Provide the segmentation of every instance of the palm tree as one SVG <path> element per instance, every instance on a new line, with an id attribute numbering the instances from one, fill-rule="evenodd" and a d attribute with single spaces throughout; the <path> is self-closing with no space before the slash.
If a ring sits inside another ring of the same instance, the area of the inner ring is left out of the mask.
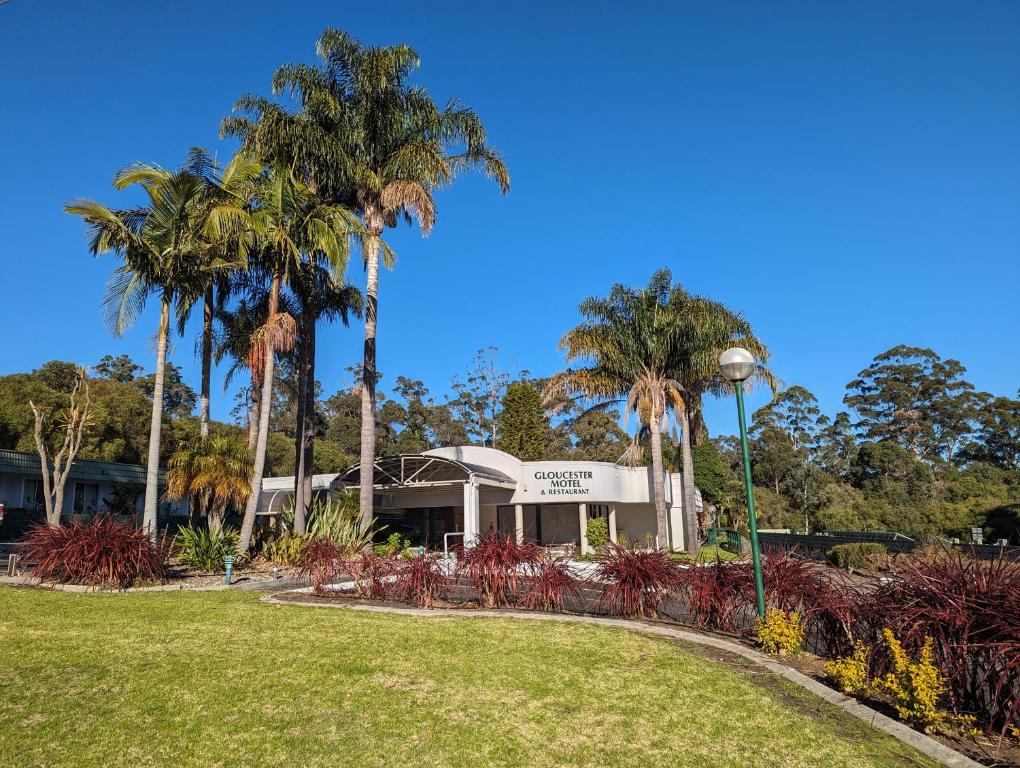
<path id="1" fill-rule="evenodd" d="M 232 311 L 220 306 L 213 312 L 220 329 L 216 336 L 213 355 L 217 366 L 229 357 L 232 361 L 226 372 L 223 389 L 228 388 L 234 377 L 242 370 L 248 370 L 250 382 L 247 391 L 249 398 L 247 440 L 249 452 L 254 453 L 258 437 L 259 412 L 261 401 L 260 377 L 262 372 L 251 369 L 249 359 L 255 334 L 266 322 L 268 303 L 268 291 L 256 299 L 241 298 Z"/>
<path id="2" fill-rule="evenodd" d="M 756 371 L 749 384 L 764 383 L 776 392 L 778 382 L 767 366 L 769 355 L 767 347 L 755 336 L 749 323 L 740 315 L 718 302 L 704 297 L 679 294 L 680 300 L 678 305 L 679 335 L 682 340 L 672 366 L 672 375 L 680 383 L 682 404 L 676 411 L 681 430 L 681 443 L 685 517 L 689 531 L 699 531 L 700 524 L 697 518 L 692 449 L 695 442 L 695 420 L 701 420 L 701 407 L 705 393 L 720 396 L 728 394 L 732 386 L 721 375 L 718 364 L 719 354 L 732 346 L 742 346 L 752 353 L 756 361 Z"/>
<path id="3" fill-rule="evenodd" d="M 350 314 L 361 317 L 362 299 L 360 292 L 353 286 L 338 281 L 335 274 L 314 261 L 309 261 L 296 270 L 291 282 L 291 288 L 297 301 L 300 331 L 297 371 L 297 418 L 295 448 L 295 505 L 294 532 L 304 533 L 312 491 L 312 479 L 314 462 L 315 406 L 315 363 L 317 324 L 321 320 L 340 319 L 347 327 Z"/>
<path id="4" fill-rule="evenodd" d="M 178 331 L 183 336 L 185 322 L 200 298 L 203 306 L 201 343 L 200 437 L 209 436 L 211 393 L 211 372 L 213 352 L 213 326 L 218 294 L 221 305 L 229 294 L 234 271 L 246 269 L 248 252 L 252 244 L 252 234 L 247 215 L 254 182 L 261 172 L 261 164 L 238 152 L 222 170 L 202 149 L 193 149 L 188 164 L 191 172 L 205 179 L 207 187 L 205 205 L 205 237 L 207 241 L 203 254 L 206 264 L 204 284 L 195 285 L 201 290 L 200 295 L 183 297 L 178 315 Z"/>
<path id="5" fill-rule="evenodd" d="M 420 62 L 416 52 L 406 45 L 369 48 L 340 30 L 329 28 L 320 37 L 316 48 L 323 66 L 285 65 L 274 74 L 274 91 L 300 95 L 302 111 L 292 116 L 271 101 L 254 97 L 241 98 L 236 106 L 257 118 L 235 117 L 224 120 L 224 133 L 243 137 L 245 148 L 260 155 L 283 160 L 305 177 L 326 199 L 352 206 L 363 219 L 366 232 L 362 242 L 366 274 L 364 358 L 362 368 L 360 510 L 365 527 L 372 521 L 372 487 L 375 446 L 376 338 L 380 249 L 388 256 L 381 238 L 384 229 L 414 216 L 426 237 L 435 222 L 434 190 L 451 182 L 458 171 L 478 167 L 497 182 L 504 193 L 509 191 L 509 173 L 499 155 L 486 144 L 485 128 L 476 113 L 453 100 L 441 109 L 423 88 L 411 86 L 408 79 Z"/>
<path id="6" fill-rule="evenodd" d="M 263 477 L 268 437 L 276 352 L 292 350 L 297 336 L 296 322 L 289 313 L 280 311 L 281 287 L 313 253 L 319 253 L 335 274 L 340 275 L 346 270 L 350 237 L 361 234 L 360 221 L 343 206 L 327 205 L 305 185 L 295 179 L 288 168 L 277 165 L 267 172 L 259 186 L 251 219 L 257 242 L 258 260 L 271 276 L 266 322 L 254 335 L 249 360 L 251 371 L 260 371 L 261 396 L 258 431 L 250 486 L 251 490 L 245 509 L 238 545 L 239 552 L 245 555 L 250 545 Z"/>
<path id="7" fill-rule="evenodd" d="M 198 442 L 181 444 L 170 458 L 168 464 L 166 498 L 173 500 L 189 498 L 193 516 L 206 515 L 210 531 L 221 530 L 228 506 L 241 507 L 246 503 L 250 492 L 251 455 L 243 441 L 227 436 L 199 437 Z"/>
<path id="8" fill-rule="evenodd" d="M 157 295 L 161 301 L 147 464 L 143 528 L 153 535 L 157 532 L 158 480 L 164 386 L 171 309 L 185 297 L 194 294 L 205 278 L 206 268 L 201 255 L 206 246 L 205 232 L 208 221 L 205 204 L 207 190 L 205 180 L 186 167 L 175 171 L 165 171 L 154 166 L 135 164 L 125 168 L 115 176 L 114 185 L 118 190 L 139 183 L 148 194 L 148 205 L 128 210 L 111 209 L 92 200 L 75 200 L 65 205 L 65 211 L 82 217 L 86 223 L 90 251 L 95 255 L 113 251 L 122 261 L 111 275 L 102 303 L 104 319 L 114 335 L 119 336 L 131 325 L 151 295 Z"/>
<path id="9" fill-rule="evenodd" d="M 674 307 L 684 295 L 681 288 L 672 288 L 668 269 L 654 273 L 647 289 L 636 290 L 619 284 L 614 285 L 608 298 L 588 298 L 578 307 L 585 322 L 564 334 L 559 347 L 566 352 L 568 367 L 572 362 L 583 361 L 587 364 L 575 369 L 570 368 L 552 377 L 546 385 L 547 401 L 563 395 L 595 401 L 593 409 L 607 409 L 624 403 L 627 412 L 635 412 L 648 427 L 652 458 L 652 483 L 658 546 L 665 547 L 670 543 L 665 491 L 661 433 L 665 429 L 668 412 L 679 403 L 681 386 L 673 376 L 673 363 L 678 353 L 678 319 Z M 688 540 L 688 547 L 698 545 Z"/>

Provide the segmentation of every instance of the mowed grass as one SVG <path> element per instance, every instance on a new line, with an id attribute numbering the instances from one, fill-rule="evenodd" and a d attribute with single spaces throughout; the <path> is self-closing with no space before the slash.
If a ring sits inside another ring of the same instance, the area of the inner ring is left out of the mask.
<path id="1" fill-rule="evenodd" d="M 701 657 L 673 643 L 622 630 L 552 622 L 400 616 L 268 604 L 247 592 L 72 594 L 0 587 L 0 765 L 7 766 L 500 766 L 884 766 L 931 765 L 914 752 L 788 684 L 759 685 L 744 671 Z"/>

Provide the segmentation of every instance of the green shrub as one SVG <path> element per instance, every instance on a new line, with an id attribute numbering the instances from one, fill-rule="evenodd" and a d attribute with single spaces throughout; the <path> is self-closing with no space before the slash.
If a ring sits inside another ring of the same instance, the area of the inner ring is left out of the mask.
<path id="1" fill-rule="evenodd" d="M 197 528 L 190 525 L 179 530 L 175 540 L 178 558 L 185 565 L 198 570 L 215 572 L 225 570 L 225 558 L 235 553 L 239 537 L 236 530 L 228 526 L 224 526 L 218 529 Z"/>
<path id="2" fill-rule="evenodd" d="M 265 559 L 277 565 L 296 567 L 303 565 L 308 544 L 312 538 L 307 534 L 296 534 L 286 531 L 276 538 L 266 541 L 262 548 L 261 553 Z"/>
<path id="3" fill-rule="evenodd" d="M 392 532 L 384 544 L 375 545 L 373 548 L 374 554 L 382 556 L 395 556 L 401 553 L 410 546 L 410 542 L 402 537 L 398 532 Z"/>
<path id="4" fill-rule="evenodd" d="M 826 552 L 826 557 L 830 563 L 840 568 L 847 570 L 851 569 L 864 570 L 872 569 L 882 561 L 888 554 L 885 545 L 875 542 L 852 542 L 835 545 Z"/>
<path id="5" fill-rule="evenodd" d="M 595 551 L 599 551 L 605 547 L 609 540 L 609 533 L 607 520 L 601 516 L 587 521 L 587 537 L 588 543 Z"/>

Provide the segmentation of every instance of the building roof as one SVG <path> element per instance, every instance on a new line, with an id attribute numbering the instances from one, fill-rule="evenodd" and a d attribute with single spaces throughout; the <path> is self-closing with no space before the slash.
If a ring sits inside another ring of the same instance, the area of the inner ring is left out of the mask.
<path id="1" fill-rule="evenodd" d="M 398 456 L 380 457 L 374 461 L 374 485 L 390 487 L 447 485 L 472 480 L 485 484 L 506 487 L 516 487 L 516 479 L 497 469 L 435 455 L 423 454 L 407 454 Z M 360 483 L 360 464 L 355 464 L 337 478 L 336 485 L 356 485 Z"/>
<path id="2" fill-rule="evenodd" d="M 69 477 L 76 480 L 95 482 L 145 484 L 145 467 L 139 465 L 80 459 L 75 459 Z M 41 462 L 38 454 L 34 453 L 0 449 L 0 472 L 28 475 L 39 475 L 41 471 Z M 165 471 L 160 470 L 160 481 L 164 481 Z"/>

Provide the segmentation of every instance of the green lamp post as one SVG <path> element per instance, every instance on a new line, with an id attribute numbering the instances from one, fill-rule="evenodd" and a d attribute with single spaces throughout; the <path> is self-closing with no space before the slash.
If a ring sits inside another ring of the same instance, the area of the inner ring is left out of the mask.
<path id="1" fill-rule="evenodd" d="M 722 375 L 734 385 L 737 403 L 740 438 L 743 462 L 745 491 L 747 502 L 757 606 L 759 616 L 763 618 L 765 614 L 765 599 L 758 536 L 745 416 L 743 392 L 743 382 L 753 374 L 755 369 L 755 362 L 751 353 L 742 348 L 737 347 L 725 350 L 719 357 L 719 364 Z"/>

